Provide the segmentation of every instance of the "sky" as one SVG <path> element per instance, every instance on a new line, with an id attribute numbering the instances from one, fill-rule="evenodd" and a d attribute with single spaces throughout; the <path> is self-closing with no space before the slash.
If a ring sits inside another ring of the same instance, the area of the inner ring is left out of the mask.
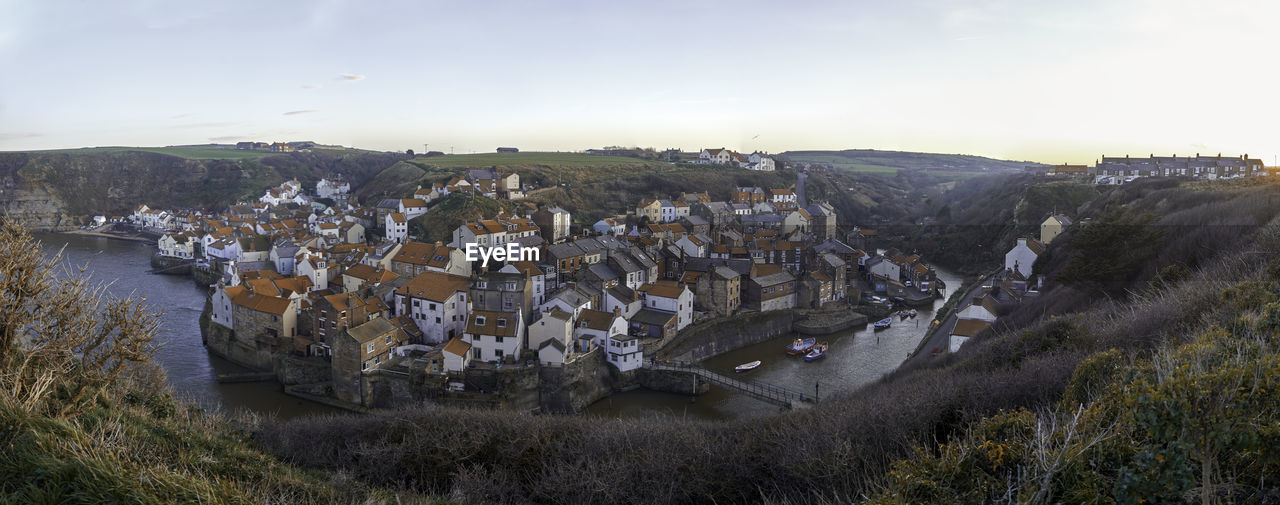
<path id="1" fill-rule="evenodd" d="M 746 152 L 861 148 L 971 154 L 1050 163 L 1093 163 L 1100 155 L 1247 154 L 1271 164 L 1280 152 L 1277 38 L 1267 30 L 1280 16 L 1280 2 L 1150 0 L 1010 1 L 943 0 L 786 2 L 644 1 L 306 1 L 245 2 L 0 0 L 0 151 L 116 145 L 141 146 L 303 140 L 381 150 L 490 152 L 497 147 L 568 151 L 615 145 L 695 150 L 719 146 Z"/>

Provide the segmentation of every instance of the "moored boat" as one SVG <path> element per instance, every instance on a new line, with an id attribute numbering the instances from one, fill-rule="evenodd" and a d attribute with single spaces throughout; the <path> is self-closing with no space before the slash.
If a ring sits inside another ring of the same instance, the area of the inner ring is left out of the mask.
<path id="1" fill-rule="evenodd" d="M 890 327 L 892 322 L 892 317 L 888 317 L 874 323 L 874 330 L 880 330 L 885 329 Z"/>
<path id="2" fill-rule="evenodd" d="M 826 354 L 829 347 L 827 343 L 824 342 L 813 347 L 804 357 L 804 361 L 814 361 L 823 358 Z"/>
<path id="3" fill-rule="evenodd" d="M 899 316 L 900 320 L 906 320 L 909 316 L 910 318 L 910 312 L 905 310 L 901 311 L 896 314 Z"/>
<path id="4" fill-rule="evenodd" d="M 761 365 L 763 361 L 758 360 L 742 364 L 735 367 L 735 372 L 744 372 L 755 369 Z"/>
<path id="5" fill-rule="evenodd" d="M 816 338 L 809 338 L 802 339 L 796 338 L 791 344 L 786 347 L 786 352 L 791 355 L 799 355 L 807 353 L 816 344 Z"/>

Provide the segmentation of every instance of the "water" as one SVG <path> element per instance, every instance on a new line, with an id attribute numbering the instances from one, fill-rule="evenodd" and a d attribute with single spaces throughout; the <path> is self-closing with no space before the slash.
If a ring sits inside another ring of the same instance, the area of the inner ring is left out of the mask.
<path id="1" fill-rule="evenodd" d="M 797 335 L 783 336 L 708 359 L 702 363 L 706 368 L 739 378 L 763 382 L 802 392 L 807 395 L 816 393 L 821 398 L 838 391 L 851 390 L 876 380 L 897 368 L 920 343 L 936 310 L 941 308 L 951 290 L 960 288 L 962 279 L 951 272 L 937 269 L 937 274 L 947 285 L 948 291 L 930 307 L 919 308 L 917 318 L 902 320 L 894 316 L 891 328 L 877 331 L 870 324 L 830 335 L 816 337 L 817 341 L 831 344 L 826 357 L 814 362 L 805 362 L 800 356 L 786 356 L 784 349 Z M 655 392 L 642 389 L 614 395 L 588 407 L 586 414 L 607 417 L 683 417 L 720 420 L 759 417 L 780 412 L 780 407 L 713 385 L 708 393 L 693 398 L 683 395 Z M 760 368 L 740 374 L 733 367 L 756 360 L 762 361 Z"/>
<path id="2" fill-rule="evenodd" d="M 198 321 L 206 299 L 206 291 L 197 286 L 189 276 L 150 275 L 150 257 L 155 251 L 154 245 L 95 237 L 59 234 L 36 234 L 35 238 L 41 242 L 46 256 L 51 256 L 64 246 L 63 261 L 69 268 L 86 265 L 95 283 L 110 282 L 109 292 L 121 298 L 133 294 L 143 296 L 149 309 L 162 312 L 162 322 L 157 340 L 161 345 L 154 359 L 166 369 L 170 385 L 178 397 L 193 401 L 207 409 L 234 411 L 244 409 L 284 419 L 313 414 L 338 412 L 334 408 L 285 395 L 281 386 L 274 382 L 220 384 L 215 380 L 218 374 L 250 371 L 245 368 L 210 354 L 202 344 Z"/>

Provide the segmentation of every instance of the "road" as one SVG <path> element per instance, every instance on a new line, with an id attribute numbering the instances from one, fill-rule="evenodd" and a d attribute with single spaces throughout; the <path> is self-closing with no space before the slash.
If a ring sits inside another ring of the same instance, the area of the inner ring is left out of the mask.
<path id="1" fill-rule="evenodd" d="M 958 320 L 956 314 L 960 311 L 958 306 L 932 333 L 927 336 L 927 342 L 919 348 L 919 352 L 909 358 L 906 362 L 926 361 L 934 357 L 933 350 L 942 349 L 936 356 L 942 356 L 949 352 L 949 338 Z M 974 292 L 982 286 L 982 282 L 978 282 L 965 293 L 966 298 L 972 297 Z"/>

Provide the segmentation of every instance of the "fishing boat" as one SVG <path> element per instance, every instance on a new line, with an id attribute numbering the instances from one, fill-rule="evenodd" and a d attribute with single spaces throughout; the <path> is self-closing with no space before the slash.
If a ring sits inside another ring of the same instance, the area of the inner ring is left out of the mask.
<path id="1" fill-rule="evenodd" d="M 735 372 L 744 372 L 752 370 L 758 367 L 762 364 L 761 360 L 754 361 L 742 364 L 735 367 Z"/>
<path id="2" fill-rule="evenodd" d="M 899 316 L 900 320 L 906 320 L 909 316 L 910 318 L 910 312 L 905 310 L 901 311 L 896 314 Z"/>
<path id="3" fill-rule="evenodd" d="M 892 322 L 892 317 L 888 317 L 874 323 L 874 330 L 880 330 L 885 329 L 890 327 Z"/>
<path id="4" fill-rule="evenodd" d="M 829 345 L 825 342 L 824 342 L 813 347 L 804 357 L 804 361 L 814 361 L 822 358 L 826 355 Z"/>
<path id="5" fill-rule="evenodd" d="M 791 355 L 801 355 L 807 353 L 816 344 L 816 338 L 809 338 L 802 339 L 796 338 L 791 344 L 786 347 L 786 352 Z"/>
<path id="6" fill-rule="evenodd" d="M 914 318 L 917 316 L 917 311 L 914 309 L 913 309 L 909 311 L 909 317 Z"/>

